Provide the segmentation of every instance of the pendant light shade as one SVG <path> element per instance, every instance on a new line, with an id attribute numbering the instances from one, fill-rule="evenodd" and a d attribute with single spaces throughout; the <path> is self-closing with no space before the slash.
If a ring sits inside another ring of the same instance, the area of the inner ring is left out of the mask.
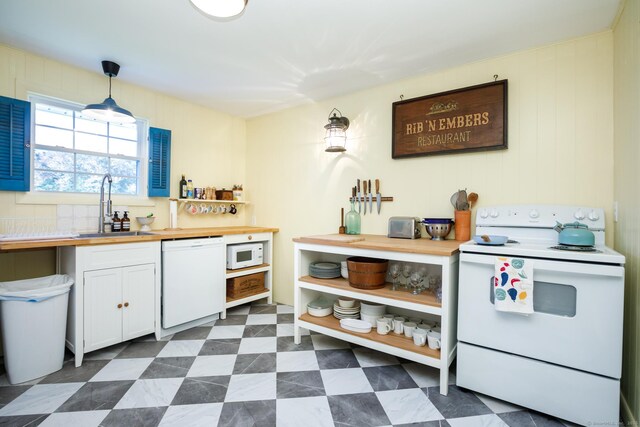
<path id="1" fill-rule="evenodd" d="M 82 111 L 83 116 L 106 122 L 129 123 L 134 123 L 136 120 L 131 112 L 117 105 L 116 101 L 111 96 L 111 81 L 112 77 L 116 77 L 118 74 L 120 66 L 116 63 L 109 61 L 102 61 L 103 73 L 109 77 L 109 96 L 101 103 L 87 105 Z"/>
<path id="2" fill-rule="evenodd" d="M 325 138 L 326 152 L 342 152 L 346 151 L 346 131 L 349 127 L 349 118 L 342 116 L 340 111 L 335 108 L 331 111 L 328 119 L 329 123 L 324 126 L 326 130 Z"/>
<path id="3" fill-rule="evenodd" d="M 248 0 L 190 0 L 193 5 L 204 13 L 212 17 L 225 19 L 226 18 L 232 18 L 242 13 L 246 6 Z"/>

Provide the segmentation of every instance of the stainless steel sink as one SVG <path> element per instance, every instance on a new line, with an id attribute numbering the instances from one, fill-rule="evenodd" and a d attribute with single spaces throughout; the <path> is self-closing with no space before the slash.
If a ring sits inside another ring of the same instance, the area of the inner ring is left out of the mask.
<path id="1" fill-rule="evenodd" d="M 129 232 L 124 232 L 102 233 L 89 233 L 79 234 L 78 239 L 87 238 L 104 238 L 111 237 L 109 238 L 119 237 L 142 236 L 147 235 L 151 235 L 155 234 L 150 232 L 134 231 Z"/>

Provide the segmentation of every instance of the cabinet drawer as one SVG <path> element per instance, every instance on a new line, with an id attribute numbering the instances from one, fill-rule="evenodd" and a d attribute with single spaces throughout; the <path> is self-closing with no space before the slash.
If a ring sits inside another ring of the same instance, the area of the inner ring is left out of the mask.
<path id="1" fill-rule="evenodd" d="M 271 239 L 271 233 L 249 233 L 251 234 L 246 234 L 224 235 L 224 242 L 227 244 L 243 243 L 254 242 L 267 241 Z"/>
<path id="2" fill-rule="evenodd" d="M 82 264 L 85 271 L 144 264 L 154 264 L 160 255 L 160 242 L 143 242 L 141 243 L 129 243 L 108 245 L 86 246 L 78 247 L 78 256 L 82 258 Z"/>

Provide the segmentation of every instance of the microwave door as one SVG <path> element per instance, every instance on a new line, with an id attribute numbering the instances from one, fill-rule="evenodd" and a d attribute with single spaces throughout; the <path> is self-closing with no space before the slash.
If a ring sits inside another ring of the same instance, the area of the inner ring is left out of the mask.
<path id="1" fill-rule="evenodd" d="M 250 249 L 246 249 L 248 250 L 241 250 L 236 252 L 236 263 L 238 263 L 238 265 L 241 265 L 251 261 L 252 257 L 252 252 L 254 252 Z"/>

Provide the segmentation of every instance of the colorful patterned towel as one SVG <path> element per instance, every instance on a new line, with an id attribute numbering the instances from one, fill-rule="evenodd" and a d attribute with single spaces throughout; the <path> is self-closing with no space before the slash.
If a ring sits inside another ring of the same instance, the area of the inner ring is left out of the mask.
<path id="1" fill-rule="evenodd" d="M 515 258 L 497 257 L 495 263 L 494 294 L 495 309 L 499 311 L 512 312 L 523 314 L 531 314 L 534 312 L 533 307 L 533 264 L 531 260 L 526 260 L 519 258 Z"/>

